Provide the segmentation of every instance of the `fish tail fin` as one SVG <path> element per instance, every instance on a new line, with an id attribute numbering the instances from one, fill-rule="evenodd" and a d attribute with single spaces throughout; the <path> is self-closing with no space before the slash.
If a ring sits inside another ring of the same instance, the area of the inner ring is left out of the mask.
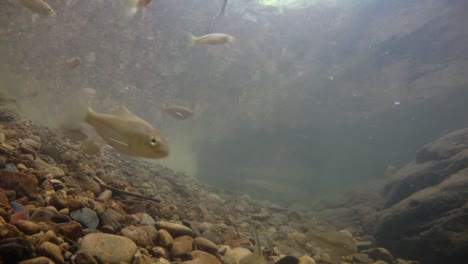
<path id="1" fill-rule="evenodd" d="M 191 33 L 187 33 L 187 35 L 188 41 L 187 46 L 190 47 L 194 46 L 196 43 L 196 37 Z"/>
<path id="2" fill-rule="evenodd" d="M 127 10 L 125 15 L 129 18 L 130 18 L 134 17 L 138 10 L 138 0 L 129 0 Z"/>
<path id="3" fill-rule="evenodd" d="M 89 113 L 89 106 L 90 102 L 88 98 L 80 92 L 78 91 L 71 94 L 70 98 L 67 103 L 66 109 L 64 109 L 62 114 L 61 121 L 59 121 L 59 127 L 74 128 L 80 127 L 81 125 L 86 119 Z"/>

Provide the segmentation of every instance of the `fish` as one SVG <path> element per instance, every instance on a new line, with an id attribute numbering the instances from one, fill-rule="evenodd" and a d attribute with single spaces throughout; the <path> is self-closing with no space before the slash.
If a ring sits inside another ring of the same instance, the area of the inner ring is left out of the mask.
<path id="1" fill-rule="evenodd" d="M 13 96 L 8 95 L 3 93 L 0 93 L 0 104 L 10 104 L 8 103 L 15 104 L 16 106 L 17 102 L 17 98 Z"/>
<path id="2" fill-rule="evenodd" d="M 49 17 L 54 17 L 57 15 L 56 14 L 55 10 L 42 0 L 16 0 L 19 4 L 33 12 L 42 16 Z"/>
<path id="3" fill-rule="evenodd" d="M 129 5 L 130 3 L 130 7 L 128 15 L 131 16 L 135 15 L 138 11 L 142 11 L 142 16 L 144 17 L 146 9 L 146 7 L 153 1 L 151 0 L 130 0 Z"/>
<path id="4" fill-rule="evenodd" d="M 190 46 L 197 44 L 214 45 L 221 45 L 234 42 L 235 38 L 232 36 L 222 33 L 214 33 L 205 35 L 196 38 L 193 34 L 189 34 L 190 42 Z"/>
<path id="5" fill-rule="evenodd" d="M 351 237 L 342 232 L 338 231 L 327 231 L 309 230 L 305 235 L 303 242 L 304 246 L 307 242 L 312 241 L 325 249 L 330 249 L 334 255 L 343 256 L 351 255 L 357 252 L 357 247 L 356 242 L 353 237 Z"/>
<path id="6" fill-rule="evenodd" d="M 0 105 L 13 105 L 15 106 L 17 111 L 21 111 L 21 106 L 17 98 L 17 97 L 0 92 Z"/>
<path id="7" fill-rule="evenodd" d="M 160 134 L 157 129 L 152 126 L 146 121 L 130 112 L 125 105 L 121 104 L 118 109 L 114 114 L 106 114 L 94 112 L 89 106 L 83 120 L 91 126 L 106 143 L 118 151 L 126 155 L 154 159 L 163 158 L 169 156 L 169 147 L 166 141 Z"/>
<path id="8" fill-rule="evenodd" d="M 92 100 L 96 96 L 96 92 L 97 93 L 95 89 L 91 88 L 80 88 L 79 93 L 80 91 L 81 95 L 85 96 L 85 98 L 86 98 L 88 102 Z"/>
<path id="9" fill-rule="evenodd" d="M 241 259 L 240 258 L 239 264 L 265 264 L 267 263 L 262 253 L 260 242 L 258 234 L 258 231 L 256 231 L 255 234 L 255 245 L 253 253 L 249 255 L 245 256 Z"/>
<path id="10" fill-rule="evenodd" d="M 82 61 L 81 58 L 77 57 L 72 57 L 74 58 L 67 59 L 65 63 L 68 69 L 72 70 L 74 69 L 80 65 Z"/>
<path id="11" fill-rule="evenodd" d="M 162 112 L 163 111 L 172 117 L 172 118 L 180 120 L 184 120 L 189 118 L 193 116 L 193 111 L 186 107 L 178 105 L 172 104 L 171 105 L 167 105 L 162 108 Z"/>
<path id="12" fill-rule="evenodd" d="M 88 138 L 81 143 L 81 145 L 83 148 L 84 153 L 85 153 L 89 155 L 94 155 L 100 152 L 101 148 L 100 147 L 92 138 Z"/>
<path id="13" fill-rule="evenodd" d="M 62 124 L 59 128 L 59 129 L 62 133 L 62 134 L 71 139 L 77 141 L 82 141 L 88 139 L 89 137 L 86 133 L 81 126 L 72 126 L 68 124 Z"/>
<path id="14" fill-rule="evenodd" d="M 214 19 L 215 19 L 220 16 L 223 15 L 227 7 L 229 0 L 221 0 L 223 1 L 221 6 L 218 12 L 215 16 Z"/>
<path id="15" fill-rule="evenodd" d="M 229 0 L 222 0 L 222 4 L 216 15 L 212 18 L 211 22 L 208 29 L 208 32 L 210 32 L 215 22 L 220 16 L 224 15 L 226 9 L 228 5 Z"/>

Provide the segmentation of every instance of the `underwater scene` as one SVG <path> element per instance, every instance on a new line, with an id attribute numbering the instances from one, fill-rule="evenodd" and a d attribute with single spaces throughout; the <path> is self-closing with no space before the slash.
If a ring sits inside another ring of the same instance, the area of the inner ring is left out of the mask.
<path id="1" fill-rule="evenodd" d="M 458 0 L 109 0 L 0 0 L 0 263 L 43 264 L 175 264 L 468 264 L 468 14 L 468 1 Z"/>

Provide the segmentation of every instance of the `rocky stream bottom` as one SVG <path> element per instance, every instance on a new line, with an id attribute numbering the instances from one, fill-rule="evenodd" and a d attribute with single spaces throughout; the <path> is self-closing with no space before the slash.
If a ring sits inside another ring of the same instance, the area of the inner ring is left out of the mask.
<path id="1" fill-rule="evenodd" d="M 342 233 L 357 241 L 358 252 L 352 255 L 336 257 L 333 249 L 318 247 L 313 241 L 303 242 L 306 231 L 328 225 L 319 219 L 315 211 L 287 209 L 270 202 L 254 200 L 247 196 L 219 190 L 200 183 L 195 179 L 149 162 L 126 157 L 109 148 L 103 148 L 98 156 L 91 156 L 84 153 L 81 145 L 64 136 L 58 131 L 36 125 L 29 121 L 20 119 L 10 112 L 0 111 L 0 263 L 40 264 L 53 263 L 135 263 L 238 264 L 242 258 L 253 253 L 255 232 L 259 234 L 264 257 L 270 263 L 286 264 L 291 263 L 311 264 L 316 263 L 348 263 L 405 264 L 418 262 L 403 260 L 393 256 L 387 249 L 377 246 L 374 238 L 354 226 L 340 227 Z"/>

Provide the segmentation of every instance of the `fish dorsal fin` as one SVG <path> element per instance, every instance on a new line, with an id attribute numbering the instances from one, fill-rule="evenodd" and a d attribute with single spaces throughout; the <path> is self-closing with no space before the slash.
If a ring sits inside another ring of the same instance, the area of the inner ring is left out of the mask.
<path id="1" fill-rule="evenodd" d="M 116 115 L 124 117 L 127 116 L 127 117 L 129 116 L 133 116 L 131 117 L 135 116 L 134 114 L 130 112 L 126 106 L 122 103 L 121 103 L 117 109 L 113 114 Z"/>

